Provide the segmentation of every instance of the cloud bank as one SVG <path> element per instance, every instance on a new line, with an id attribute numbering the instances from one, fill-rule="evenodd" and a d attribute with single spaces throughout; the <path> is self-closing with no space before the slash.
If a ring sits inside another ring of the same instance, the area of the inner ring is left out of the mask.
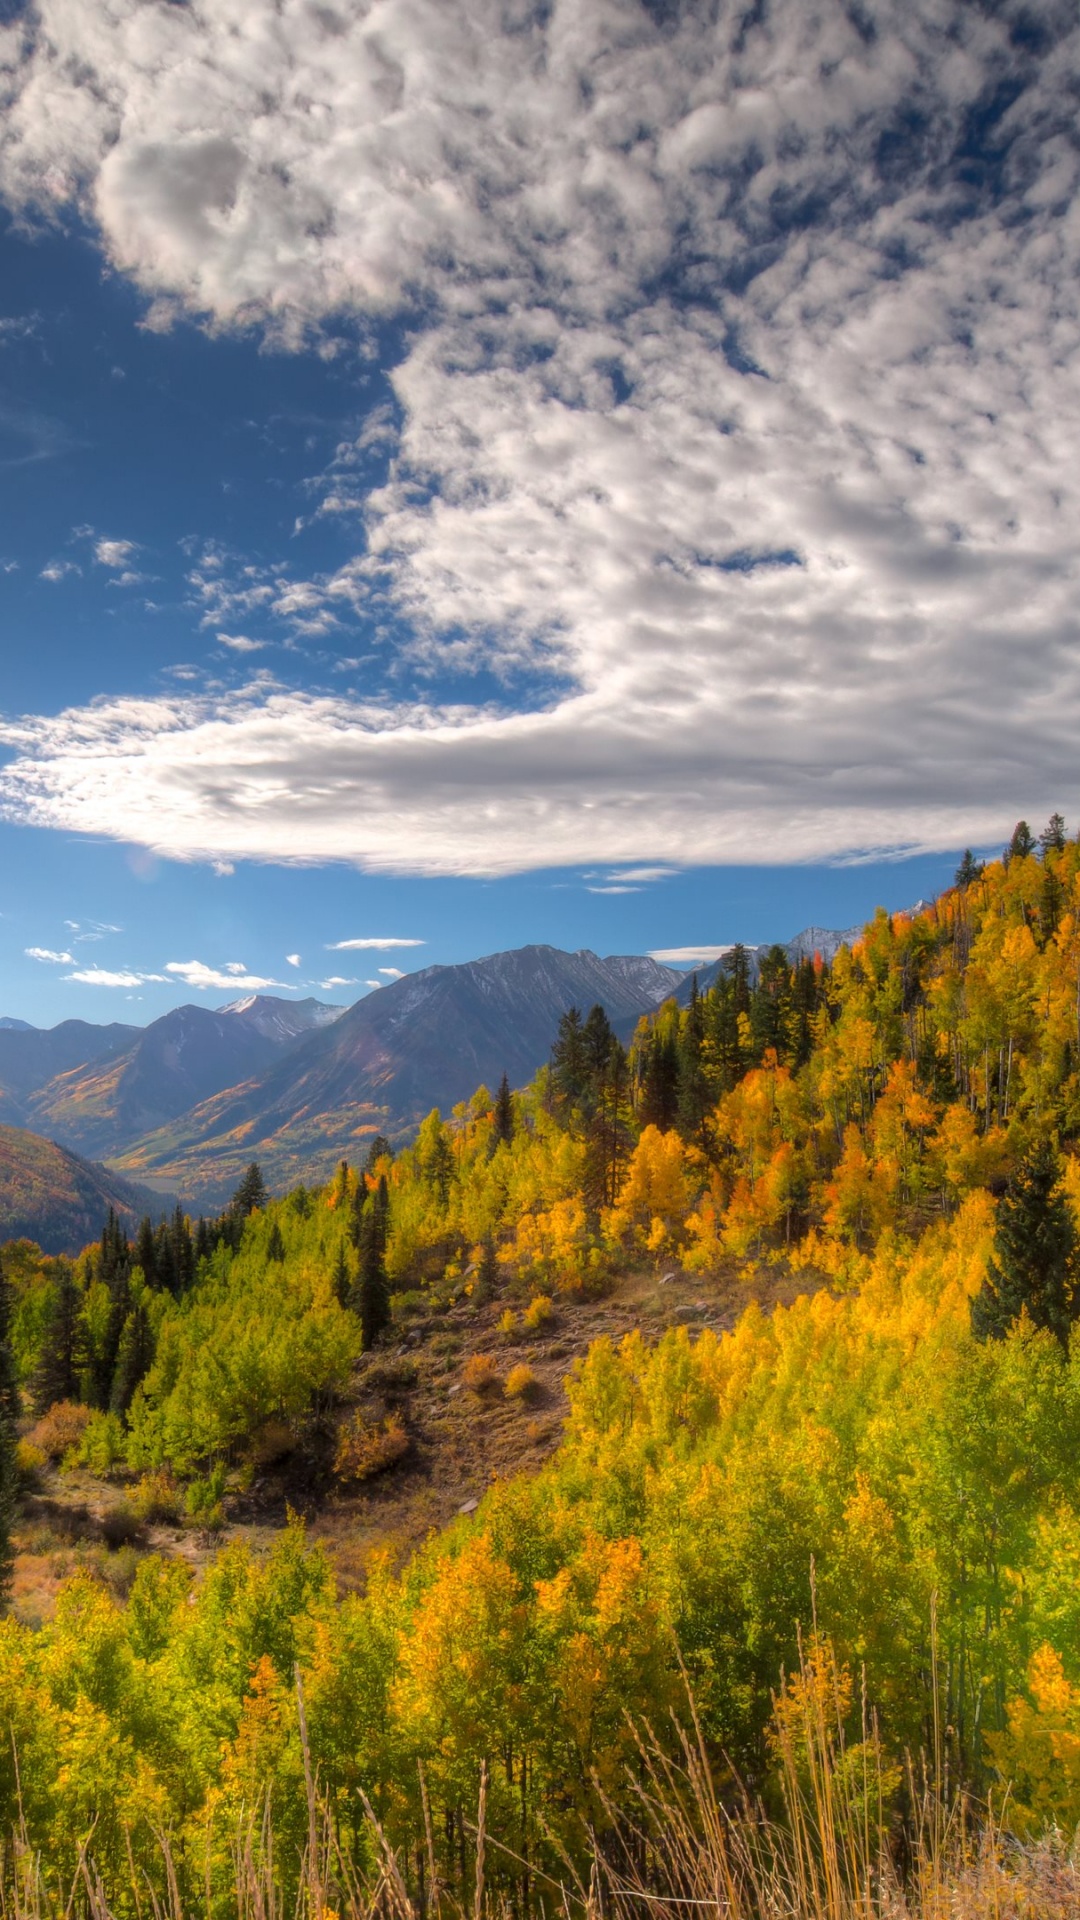
<path id="1" fill-rule="evenodd" d="M 394 609 L 415 688 L 390 709 L 259 684 L 215 699 L 120 700 L 5 725 L 14 756 L 0 790 L 9 817 L 132 840 L 173 855 L 346 860 L 375 869 L 492 873 L 589 861 L 775 860 L 994 840 L 1013 811 L 1076 805 L 1080 375 L 1078 153 L 1073 135 L 1080 51 L 1074 8 L 895 0 L 753 9 L 570 0 L 386 0 L 340 8 L 297 0 L 113 0 L 107 9 L 42 0 L 33 19 L 0 30 L 0 190 L 17 210 L 90 219 L 112 266 L 143 289 L 155 327 L 181 312 L 311 351 L 323 329 L 400 318 L 408 340 L 372 442 L 388 450 L 386 482 L 365 492 L 344 455 L 327 479 L 321 510 L 355 517 L 356 556 L 333 576 L 300 582 L 271 569 L 260 603 L 317 631 Z M 508 691 L 500 703 L 442 708 L 422 693 L 424 674 L 494 672 Z"/>

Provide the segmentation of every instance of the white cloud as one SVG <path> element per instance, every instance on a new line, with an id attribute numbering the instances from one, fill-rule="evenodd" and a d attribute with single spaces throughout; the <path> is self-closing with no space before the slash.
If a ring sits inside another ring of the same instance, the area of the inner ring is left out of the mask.
<path id="1" fill-rule="evenodd" d="M 409 625 L 417 671 L 476 666 L 503 677 L 503 706 L 446 712 L 418 697 L 386 710 L 264 690 L 218 702 L 121 702 L 27 723 L 2 792 L 13 817 L 128 839 L 185 857 L 343 858 L 371 868 L 474 873 L 595 861 L 776 860 L 993 841 L 1017 814 L 1080 801 L 1073 746 L 1080 717 L 1078 582 L 1080 331 L 1074 294 L 1080 255 L 1080 157 L 1071 141 L 1080 34 L 1068 10 L 1042 9 L 1046 46 L 1029 53 L 1008 9 L 878 0 L 869 33 L 855 8 L 778 0 L 766 10 L 647 7 L 615 0 L 534 9 L 510 0 L 384 0 L 378 8 L 314 9 L 304 0 L 176 7 L 41 0 L 33 21 L 5 30 L 0 183 L 17 208 L 80 209 L 109 257 L 151 300 L 150 326 L 192 313 L 296 347 L 337 322 L 405 316 L 409 342 L 368 446 L 344 440 L 325 476 L 323 511 L 363 514 L 354 559 L 311 581 L 203 553 L 191 589 L 214 631 L 259 613 L 314 635 L 387 606 Z M 995 112 L 993 169 L 971 160 L 972 131 Z M 364 480 L 372 456 L 389 457 L 385 485 Z"/>
<path id="2" fill-rule="evenodd" d="M 188 986 L 199 990 L 218 989 L 256 991 L 284 987 L 288 990 L 293 990 L 290 984 L 250 973 L 239 963 L 226 963 L 217 969 L 197 960 L 166 963 L 165 973 L 181 980 Z"/>
<path id="3" fill-rule="evenodd" d="M 668 866 L 657 866 L 651 867 L 641 866 L 626 869 L 612 873 L 608 877 L 610 881 L 638 885 L 653 883 L 677 875 L 678 869 Z"/>
<path id="4" fill-rule="evenodd" d="M 360 983 L 356 978 L 332 976 L 314 983 L 322 990 L 331 990 Z"/>
<path id="5" fill-rule="evenodd" d="M 291 966 L 295 967 L 299 967 L 301 963 L 301 957 L 299 953 L 286 955 L 286 963 Z"/>
<path id="6" fill-rule="evenodd" d="M 599 886 L 589 885 L 586 890 L 593 894 L 606 895 L 625 895 L 640 892 L 640 887 L 616 884 Z"/>
<path id="7" fill-rule="evenodd" d="M 117 988 L 129 988 L 149 982 L 165 984 L 165 976 L 154 973 L 137 972 L 129 969 L 113 970 L 98 968 L 88 968 L 74 971 L 64 976 L 65 980 L 83 984 Z"/>
<path id="8" fill-rule="evenodd" d="M 123 569 L 137 549 L 137 543 L 130 540 L 98 538 L 94 546 L 94 559 L 100 565 L 113 569 Z"/>
<path id="9" fill-rule="evenodd" d="M 352 939 L 347 939 L 327 944 L 327 950 L 332 951 L 359 950 L 387 950 L 399 948 L 414 948 L 426 944 L 423 940 L 412 938 L 380 937 L 363 937 Z"/>
<path id="10" fill-rule="evenodd" d="M 75 563 L 65 560 L 61 561 L 57 560 L 49 563 L 40 571 L 39 578 L 49 583 L 55 584 L 73 575 L 78 575 L 81 571 Z"/>
<path id="11" fill-rule="evenodd" d="M 229 649 L 241 653 L 252 653 L 263 649 L 267 643 L 263 641 L 256 640 L 244 635 L 229 635 L 220 631 L 216 636 L 219 643 Z"/>
<path id="12" fill-rule="evenodd" d="M 709 945 L 675 947 L 667 949 L 649 950 L 649 956 L 661 964 L 681 965 L 706 964 L 720 959 L 731 950 L 731 945 Z"/>
<path id="13" fill-rule="evenodd" d="M 406 977 L 403 971 L 393 967 L 382 967 L 378 970 L 381 975 L 386 976 L 392 980 L 400 979 Z"/>
<path id="14" fill-rule="evenodd" d="M 74 965 L 74 956 L 65 951 L 59 951 L 37 947 L 29 947 L 24 950 L 26 956 L 44 963 Z"/>

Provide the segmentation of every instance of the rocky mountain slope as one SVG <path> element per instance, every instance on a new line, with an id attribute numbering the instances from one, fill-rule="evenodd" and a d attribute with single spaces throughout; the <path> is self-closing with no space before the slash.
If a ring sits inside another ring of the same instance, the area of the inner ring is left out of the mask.
<path id="1" fill-rule="evenodd" d="M 25 1129 L 0 1126 L 0 1242 L 24 1238 L 34 1240 L 46 1253 L 76 1253 L 99 1236 L 111 1206 L 131 1231 L 145 1213 L 157 1220 L 175 1204 L 171 1195 L 152 1192 Z"/>
<path id="2" fill-rule="evenodd" d="M 575 1004 L 585 1011 L 598 1001 L 616 1025 L 656 1005 L 677 984 L 679 976 L 646 957 L 569 953 L 547 946 L 531 946 L 457 966 L 434 966 L 404 978 L 360 1001 L 328 1029 L 312 1035 L 248 1083 L 210 1099 L 111 1158 L 130 1175 L 165 1180 L 201 1204 L 216 1204 L 228 1196 L 247 1162 L 257 1157 L 273 1187 L 326 1176 L 341 1156 L 355 1157 L 365 1138 L 378 1130 L 404 1134 L 435 1105 L 447 1112 L 483 1084 L 494 1088 L 505 1071 L 514 1086 L 525 1083 L 547 1059 L 561 1014 Z"/>
<path id="3" fill-rule="evenodd" d="M 23 1101 L 28 1123 L 75 1150 L 95 1156 L 111 1156 L 148 1131 L 157 1129 L 211 1096 L 259 1074 L 284 1052 L 339 1017 L 343 1010 L 312 999 L 295 1002 L 265 996 L 251 996 L 215 1010 L 196 1005 L 181 1006 L 134 1033 L 124 1050 L 57 1074 Z"/>
<path id="4" fill-rule="evenodd" d="M 120 1022 L 101 1026 L 79 1020 L 67 1020 L 50 1029 L 40 1029 L 9 1017 L 0 1022 L 0 1120 L 15 1125 L 25 1125 L 29 1117 L 28 1100 L 54 1077 L 115 1056 L 138 1040 L 141 1029 Z"/>

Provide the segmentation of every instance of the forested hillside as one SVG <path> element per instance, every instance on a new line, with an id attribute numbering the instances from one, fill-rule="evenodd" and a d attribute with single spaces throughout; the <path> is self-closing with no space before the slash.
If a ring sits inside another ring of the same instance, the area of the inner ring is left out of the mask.
<path id="1" fill-rule="evenodd" d="M 29 1238 L 46 1253 L 73 1253 L 95 1236 L 110 1209 L 133 1231 L 141 1215 L 151 1208 L 155 1219 L 171 1205 L 168 1199 L 29 1131 L 0 1125 L 0 1240 Z"/>
<path id="2" fill-rule="evenodd" d="M 183 1897 L 229 1899 L 237 1825 L 269 1799 L 279 1886 L 295 1887 L 310 1817 L 304 1765 L 311 1760 L 343 1856 L 366 1874 L 377 1859 L 365 1794 L 416 1895 L 434 1873 L 464 1900 L 476 1882 L 475 1808 L 484 1773 L 487 1882 L 527 1909 L 535 1876 L 586 1862 L 641 1776 L 640 1725 L 676 1755 L 690 1689 L 718 1791 L 736 1800 L 735 1781 L 776 1807 L 786 1754 L 803 1767 L 814 1712 L 848 1739 L 848 1784 L 876 1841 L 903 1851 L 917 1815 L 905 1755 L 927 1754 L 949 1793 L 994 1791 L 1015 1834 L 1080 1823 L 1080 1261 L 1080 847 L 1055 816 L 1037 846 L 1025 827 L 985 873 L 966 859 L 955 887 L 925 912 L 877 920 L 831 964 L 766 954 L 753 982 L 737 948 L 709 992 L 646 1017 L 625 1051 L 600 1010 L 565 1012 L 549 1065 L 525 1092 L 482 1089 L 395 1154 L 383 1139 L 324 1186 L 268 1203 L 256 1168 L 218 1219 L 106 1236 L 74 1263 L 8 1255 L 11 1348 L 26 1410 L 19 1458 L 26 1486 L 54 1450 L 108 1478 L 135 1521 L 167 1503 L 212 1530 L 278 1453 L 331 1461 L 338 1485 L 395 1475 L 410 1443 L 400 1415 L 373 1417 L 354 1387 L 356 1361 L 389 1379 L 450 1303 L 483 1318 L 489 1345 L 462 1356 L 461 1392 L 529 1398 L 528 1365 L 507 1371 L 491 1341 L 543 1326 L 565 1298 L 602 1297 L 616 1273 L 689 1269 L 706 1297 L 770 1269 L 805 1287 L 793 1305 L 745 1311 L 730 1331 L 599 1340 L 572 1377 L 566 1438 L 539 1474 L 505 1481 L 404 1565 L 372 1556 L 359 1591 L 343 1591 L 328 1557 L 291 1526 L 265 1561 L 234 1544 L 196 1585 L 183 1559 L 141 1558 L 125 1602 L 84 1569 L 38 1632 L 9 1619 L 0 1631 L 0 1826 L 23 1829 L 60 1888 L 88 1838 L 106 1885 L 127 1885 L 131 1858 L 165 1897 L 159 1835 L 168 1828 Z"/>

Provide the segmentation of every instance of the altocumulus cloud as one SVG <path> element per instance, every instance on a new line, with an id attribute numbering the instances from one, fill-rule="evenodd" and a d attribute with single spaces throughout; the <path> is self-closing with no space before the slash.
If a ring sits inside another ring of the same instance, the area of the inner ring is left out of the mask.
<path id="1" fill-rule="evenodd" d="M 873 0 L 862 10 L 781 0 L 762 12 L 593 0 L 553 8 L 526 0 L 401 0 L 314 9 L 303 0 L 81 7 L 46 0 L 0 34 L 0 183 L 10 206 L 94 222 L 109 260 L 148 296 L 155 326 L 180 313 L 252 328 L 299 352 L 340 316 L 407 320 L 383 486 L 348 497 L 358 527 L 355 559 L 326 578 L 268 584 L 263 603 L 318 629 L 392 601 L 419 674 L 443 663 L 494 670 L 509 691 L 502 706 L 363 705 L 260 685 L 213 699 L 120 700 L 10 724 L 1 802 L 11 817 L 136 840 L 173 855 L 340 859 L 403 870 L 492 872 L 565 863 L 811 857 L 882 845 L 943 846 L 994 838 L 1009 807 L 1048 807 L 1076 796 L 1080 377 L 1078 155 L 1071 137 L 1080 48 L 1074 8 L 1045 0 L 1036 34 L 1020 1 Z M 341 473 L 327 476 L 326 512 L 341 510 Z"/>

